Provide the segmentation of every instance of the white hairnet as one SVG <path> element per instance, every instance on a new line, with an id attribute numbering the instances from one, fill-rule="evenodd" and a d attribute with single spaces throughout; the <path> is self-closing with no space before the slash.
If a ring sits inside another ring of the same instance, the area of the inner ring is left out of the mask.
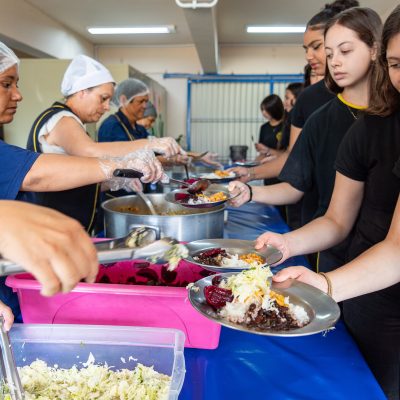
<path id="1" fill-rule="evenodd" d="M 144 113 L 144 118 L 148 117 L 152 117 L 157 118 L 157 112 L 152 102 L 148 101 L 146 105 L 146 107 Z"/>
<path id="2" fill-rule="evenodd" d="M 149 94 L 149 88 L 141 81 L 137 79 L 132 78 L 128 78 L 117 85 L 114 95 L 113 101 L 118 107 L 123 105 L 120 101 L 120 97 L 124 94 L 126 98 L 128 103 L 135 97 L 140 96 L 144 96 Z"/>
<path id="3" fill-rule="evenodd" d="M 70 63 L 64 75 L 61 87 L 62 94 L 67 97 L 82 90 L 108 83 L 115 83 L 115 82 L 110 72 L 101 64 L 97 61 L 85 55 L 77 55 Z"/>
<path id="4" fill-rule="evenodd" d="M 7 47 L 4 43 L 0 42 L 0 73 L 2 73 L 13 66 L 14 65 L 19 65 L 19 59 L 11 49 Z"/>

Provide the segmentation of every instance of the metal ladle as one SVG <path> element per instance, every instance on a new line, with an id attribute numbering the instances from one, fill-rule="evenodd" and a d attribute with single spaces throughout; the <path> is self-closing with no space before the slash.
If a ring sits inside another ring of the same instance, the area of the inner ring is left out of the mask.
<path id="1" fill-rule="evenodd" d="M 9 338 L 9 334 L 6 331 L 4 325 L 4 318 L 0 315 L 0 337 L 1 359 L 0 361 L 4 379 L 7 384 L 10 394 L 12 400 L 24 400 L 25 397 L 24 392 L 18 372 Z"/>

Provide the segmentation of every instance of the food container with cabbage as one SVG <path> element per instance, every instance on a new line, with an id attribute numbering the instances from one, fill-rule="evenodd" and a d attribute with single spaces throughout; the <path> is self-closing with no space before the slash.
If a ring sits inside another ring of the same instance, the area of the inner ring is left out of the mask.
<path id="1" fill-rule="evenodd" d="M 185 365 L 183 353 L 184 335 L 181 331 L 173 329 L 133 327 L 121 327 L 86 325 L 57 325 L 15 324 L 10 333 L 11 341 L 22 384 L 25 391 L 25 400 L 41 399 L 76 400 L 102 399 L 107 400 L 117 399 L 126 400 L 172 400 L 177 399 L 183 384 L 185 373 Z M 11 399 L 7 393 L 7 387 L 3 384 L 0 390 L 0 399 Z M 0 375 L 0 382 L 4 378 Z"/>

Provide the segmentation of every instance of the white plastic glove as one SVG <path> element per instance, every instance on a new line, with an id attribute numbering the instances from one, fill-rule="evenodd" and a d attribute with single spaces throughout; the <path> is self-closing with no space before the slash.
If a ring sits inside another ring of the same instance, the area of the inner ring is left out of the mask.
<path id="1" fill-rule="evenodd" d="M 122 157 L 115 158 L 101 159 L 99 162 L 102 170 L 105 176 L 105 186 L 110 190 L 114 191 L 122 189 L 129 191 L 143 191 L 142 182 L 156 182 L 160 181 L 164 182 L 168 182 L 169 178 L 164 172 L 160 162 L 156 158 L 153 151 L 147 150 L 142 150 L 136 152 L 130 153 Z M 139 179 L 137 178 L 124 178 L 114 177 L 113 173 L 115 169 L 133 169 L 143 173 L 143 177 Z"/>
<path id="2" fill-rule="evenodd" d="M 167 158 L 180 154 L 182 155 L 186 155 L 186 153 L 172 137 L 166 137 L 158 138 L 154 136 L 150 136 L 147 138 L 149 142 L 146 148 L 151 150 L 157 153 L 163 154 Z"/>

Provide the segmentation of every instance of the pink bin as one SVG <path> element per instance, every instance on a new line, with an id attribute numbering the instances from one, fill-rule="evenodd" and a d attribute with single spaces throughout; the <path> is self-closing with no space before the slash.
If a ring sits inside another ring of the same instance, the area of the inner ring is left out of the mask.
<path id="1" fill-rule="evenodd" d="M 185 333 L 186 338 L 185 347 L 209 349 L 214 349 L 218 347 L 221 326 L 199 314 L 191 305 L 188 299 L 186 285 L 208 275 L 207 271 L 185 261 L 181 261 L 176 270 L 176 275 L 167 272 L 165 267 L 147 263 L 148 267 L 143 268 L 143 262 L 135 260 L 116 263 L 108 267 L 101 266 L 96 284 L 79 283 L 73 291 L 67 294 L 61 294 L 48 298 L 40 295 L 40 284 L 29 274 L 18 274 L 7 278 L 6 284 L 12 288 L 18 295 L 24 323 L 65 324 L 88 324 L 101 325 L 158 327 L 179 329 Z M 166 286 L 153 286 L 152 280 Z M 111 283 L 99 283 L 107 281 Z"/>

